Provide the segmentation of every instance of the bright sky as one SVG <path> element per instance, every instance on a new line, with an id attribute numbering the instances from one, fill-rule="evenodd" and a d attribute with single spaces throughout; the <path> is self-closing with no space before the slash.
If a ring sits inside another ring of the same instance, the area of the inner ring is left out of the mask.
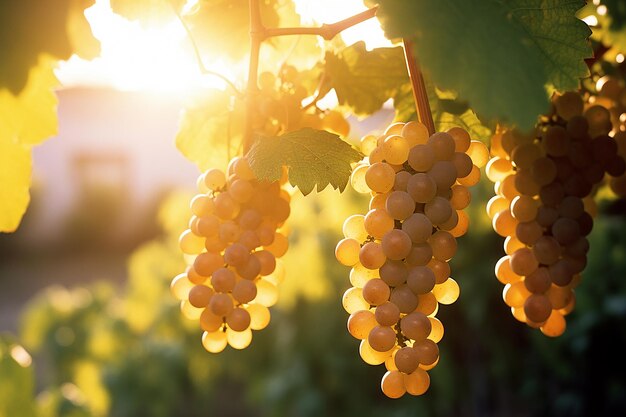
<path id="1" fill-rule="evenodd" d="M 86 16 L 91 25 L 95 36 L 101 43 L 101 56 L 91 61 L 86 61 L 74 56 L 68 61 L 61 63 L 57 75 L 64 85 L 97 85 L 110 86 L 122 90 L 141 90 L 178 93 L 190 92 L 201 86 L 224 88 L 224 83 L 217 78 L 209 75 L 201 75 L 184 28 L 174 16 L 171 22 L 159 28 L 148 29 L 140 26 L 138 22 L 131 22 L 113 13 L 108 0 L 97 0 L 95 5 L 86 10 Z M 330 23 L 348 17 L 365 9 L 362 0 L 296 0 L 298 12 L 312 19 L 308 24 Z M 389 45 L 375 19 L 371 19 L 342 33 L 347 45 L 363 39 L 369 48 Z M 212 62 L 210 69 L 232 78 L 231 71 L 224 63 Z"/>

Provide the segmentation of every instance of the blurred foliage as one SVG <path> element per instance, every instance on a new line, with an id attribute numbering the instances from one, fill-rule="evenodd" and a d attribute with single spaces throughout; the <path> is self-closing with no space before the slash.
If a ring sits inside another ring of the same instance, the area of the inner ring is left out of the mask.
<path id="1" fill-rule="evenodd" d="M 35 411 L 33 398 L 34 394 L 34 374 L 31 365 L 32 360 L 29 354 L 22 346 L 18 344 L 14 338 L 8 335 L 0 335 L 0 374 L 3 378 L 0 378 L 0 417 L 5 417 L 20 416 L 27 417 L 36 416 Z"/>
<path id="2" fill-rule="evenodd" d="M 141 246 L 128 260 L 128 284 L 118 291 L 105 282 L 74 289 L 51 287 L 33 299 L 22 316 L 21 342 L 33 355 L 38 370 L 40 395 L 20 400 L 21 407 L 33 407 L 44 417 L 84 417 L 249 416 L 546 416 L 617 415 L 626 408 L 626 367 L 623 357 L 626 335 L 626 227 L 622 204 L 604 198 L 591 238 L 589 264 L 577 293 L 577 307 L 568 322 L 569 328 L 561 338 L 549 339 L 513 319 L 501 299 L 501 285 L 493 276 L 493 266 L 501 253 L 501 239 L 493 234 L 483 210 L 492 186 L 486 182 L 475 191 L 470 214 L 474 222 L 451 266 L 462 287 L 462 296 L 456 304 L 442 308 L 439 314 L 445 328 L 440 364 L 432 371 L 432 386 L 426 396 L 387 400 L 377 387 L 384 368 L 365 365 L 358 355 L 358 344 L 345 329 L 346 315 L 341 306 L 341 295 L 349 286 L 348 271 L 333 260 L 333 250 L 343 220 L 348 214 L 365 211 L 366 201 L 350 190 L 341 195 L 331 190 L 293 200 L 290 239 L 291 247 L 285 260 L 288 273 L 268 328 L 256 334 L 251 346 L 241 352 L 230 349 L 216 356 L 202 349 L 198 324 L 184 319 L 168 289 L 171 278 L 185 267 L 177 247 L 177 234 L 185 228 L 189 197 L 186 193 L 171 194 L 157 214 L 163 230 L 162 236 Z M 10 365 L 25 375 L 3 386 L 0 378 L 0 398 L 18 387 L 15 381 L 24 381 L 19 395 L 32 393 L 32 368 Z M 2 364 L 11 358 L 0 354 Z"/>
<path id="3" fill-rule="evenodd" d="M 36 145 L 57 133 L 57 120 L 56 111 L 57 99 L 52 89 L 57 87 L 59 83 L 53 73 L 53 60 L 48 56 L 42 56 L 34 67 L 26 73 L 25 85 L 18 94 L 0 87 L 0 232 L 11 232 L 16 230 L 19 225 L 30 200 L 31 170 L 32 166 L 31 153 L 32 146 Z"/>

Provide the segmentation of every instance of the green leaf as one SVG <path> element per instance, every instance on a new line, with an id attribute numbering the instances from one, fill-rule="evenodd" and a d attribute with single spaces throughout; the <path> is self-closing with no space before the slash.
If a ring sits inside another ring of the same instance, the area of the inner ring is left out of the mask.
<path id="1" fill-rule="evenodd" d="M 397 91 L 408 79 L 403 51 L 401 47 L 389 48 L 379 48 L 367 51 L 363 42 L 358 42 L 336 53 L 326 52 L 326 74 L 335 90 L 340 104 L 349 105 L 355 113 L 363 115 L 371 114 L 380 109 L 386 100 L 394 96 Z"/>
<path id="2" fill-rule="evenodd" d="M 552 84 L 560 88 L 577 85 L 578 79 L 586 74 L 582 69 L 583 61 L 590 53 L 590 48 L 581 46 L 589 34 L 588 27 L 575 18 L 575 11 L 583 2 L 568 0 L 523 0 L 507 2 L 496 0 L 483 0 L 471 2 L 464 0 L 425 0 L 417 2 L 408 0 L 381 0 L 378 16 L 389 38 L 412 38 L 415 42 L 415 50 L 426 75 L 440 88 L 455 91 L 470 102 L 471 107 L 488 119 L 494 118 L 516 124 L 523 128 L 533 126 L 538 115 L 546 110 L 549 104 L 546 86 Z"/>
<path id="3" fill-rule="evenodd" d="M 579 89 L 580 79 L 589 76 L 589 70 L 583 59 L 592 57 L 592 50 L 588 39 L 592 32 L 587 25 L 576 17 L 577 10 L 584 6 L 584 1 L 568 0 L 513 0 L 506 3 L 510 9 L 509 16 L 524 28 L 537 49 L 542 53 L 548 81 L 558 90 L 562 91 Z"/>
<path id="4" fill-rule="evenodd" d="M 243 122 L 243 103 L 237 102 L 233 105 L 231 95 L 226 92 L 211 89 L 207 94 L 193 103 L 184 110 L 179 126 L 179 130 L 176 136 L 176 146 L 185 157 L 198 165 L 199 169 L 203 171 L 211 167 L 226 167 L 230 158 L 236 154 L 241 138 Z"/>
<path id="5" fill-rule="evenodd" d="M 0 1 L 0 27 L 3 32 L 0 41 L 0 89 L 6 87 L 14 94 L 18 94 L 27 82 L 29 69 L 37 64 L 40 54 L 49 54 L 60 59 L 69 59 L 73 52 L 77 52 L 93 57 L 93 48 L 99 49 L 99 44 L 93 36 L 83 13 L 85 9 L 93 4 L 94 0 L 25 0 L 21 1 Z M 85 48 L 88 43 L 91 47 Z"/>
<path id="6" fill-rule="evenodd" d="M 278 137 L 261 137 L 254 143 L 247 156 L 251 166 L 258 178 L 276 182 L 281 177 L 283 165 L 289 168 L 289 179 L 291 184 L 298 187 L 303 194 L 307 195 L 317 186 L 318 192 L 322 190 L 329 184 L 341 191 L 345 189 L 352 170 L 351 163 L 358 161 L 362 158 L 362 154 L 343 141 L 336 135 L 326 131 L 305 128 L 298 131 L 288 133 Z"/>

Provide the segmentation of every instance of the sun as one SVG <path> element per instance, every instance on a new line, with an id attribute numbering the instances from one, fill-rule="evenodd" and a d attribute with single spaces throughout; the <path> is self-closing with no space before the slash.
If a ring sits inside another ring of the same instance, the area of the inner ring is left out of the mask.
<path id="1" fill-rule="evenodd" d="M 61 62 L 56 74 L 64 86 L 82 85 L 111 87 L 122 91 L 147 91 L 189 96 L 203 88 L 227 89 L 226 84 L 219 78 L 202 72 L 191 42 L 183 25 L 172 12 L 171 19 L 157 26 L 146 27 L 137 22 L 130 21 L 112 11 L 109 0 L 98 0 L 85 13 L 94 34 L 101 44 L 101 55 L 90 62 L 73 55 L 68 61 Z M 328 0 L 296 0 L 298 13 L 309 18 L 303 25 L 315 25 L 335 22 L 366 9 L 361 0 L 346 0 L 339 2 Z M 377 19 L 372 19 L 342 32 L 342 37 L 348 45 L 360 40 L 365 41 L 368 48 L 392 45 L 384 36 Z M 212 59 L 209 65 L 202 63 L 205 67 L 232 80 L 238 80 L 245 72 L 245 62 L 236 65 Z M 187 7 L 198 1 L 190 0 Z"/>
<path id="2" fill-rule="evenodd" d="M 184 27 L 174 14 L 170 20 L 160 25 L 148 28 L 119 16 L 112 11 L 109 0 L 97 0 L 94 5 L 84 12 L 91 26 L 94 36 L 101 42 L 101 55 L 90 62 L 73 55 L 68 61 L 61 62 L 57 74 L 64 86 L 78 85 L 106 86 L 125 91 L 145 91 L 184 94 L 191 93 L 201 87 L 225 88 L 225 84 L 218 78 L 203 74 Z M 211 69 L 230 78 L 229 68 L 217 62 L 211 62 Z"/>

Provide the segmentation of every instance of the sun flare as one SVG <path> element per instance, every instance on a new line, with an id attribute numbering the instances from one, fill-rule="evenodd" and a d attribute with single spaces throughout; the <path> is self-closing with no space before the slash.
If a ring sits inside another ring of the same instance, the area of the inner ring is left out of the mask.
<path id="1" fill-rule="evenodd" d="M 84 12 L 95 36 L 101 43 L 101 55 L 90 62 L 75 56 L 59 65 L 57 76 L 65 86 L 84 85 L 108 86 L 120 90 L 161 92 L 187 96 L 204 87 L 226 89 L 226 84 L 220 79 L 212 75 L 203 74 L 184 26 L 173 13 L 170 19 L 157 26 L 144 27 L 138 22 L 130 21 L 112 11 L 109 0 L 99 0 Z M 310 18 L 303 25 L 315 25 L 335 22 L 366 9 L 361 0 L 347 0 L 343 2 L 299 0 L 296 5 L 299 13 Z M 384 36 L 378 21 L 372 18 L 343 32 L 342 36 L 347 45 L 361 40 L 365 41 L 368 49 L 392 45 Z M 245 61 L 236 65 L 212 59 L 210 63 L 204 62 L 205 67 L 234 81 L 245 73 Z M 187 5 L 188 9 L 196 1 L 190 0 Z"/>
<path id="2" fill-rule="evenodd" d="M 109 0 L 97 0 L 94 6 L 86 10 L 85 14 L 92 28 L 94 35 L 101 43 L 101 55 L 90 62 L 74 56 L 69 60 L 61 63 L 57 75 L 64 85 L 103 85 L 122 90 L 162 92 L 182 94 L 190 93 L 201 87 L 225 88 L 224 83 L 216 77 L 203 75 L 185 30 L 180 21 L 173 15 L 172 19 L 159 26 L 143 27 L 137 22 L 130 21 L 114 13 L 111 9 Z M 229 77 L 232 70 L 218 62 L 211 62 L 210 69 Z"/>

